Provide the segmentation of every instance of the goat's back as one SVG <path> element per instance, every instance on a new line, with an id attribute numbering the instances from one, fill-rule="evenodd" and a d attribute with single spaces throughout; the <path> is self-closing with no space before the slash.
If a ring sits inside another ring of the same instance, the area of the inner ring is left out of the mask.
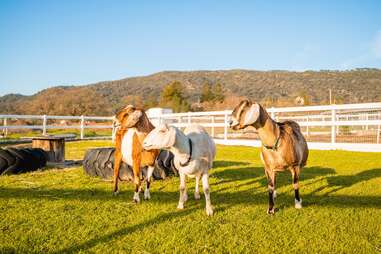
<path id="1" fill-rule="evenodd" d="M 283 122 L 277 123 L 279 125 L 281 133 L 281 138 L 285 140 L 287 144 L 287 149 L 292 150 L 293 150 L 296 156 L 296 161 L 298 162 L 299 166 L 305 166 L 308 156 L 308 148 L 307 143 L 301 131 L 299 124 L 294 121 L 290 120 L 288 120 Z"/>
<path id="2" fill-rule="evenodd" d="M 201 158 L 205 158 L 209 164 L 209 168 L 211 168 L 214 159 L 216 154 L 216 147 L 214 142 L 207 132 L 202 126 L 198 125 L 190 125 L 184 129 L 184 134 L 190 138 L 193 144 L 193 152 L 194 156 L 197 156 Z"/>

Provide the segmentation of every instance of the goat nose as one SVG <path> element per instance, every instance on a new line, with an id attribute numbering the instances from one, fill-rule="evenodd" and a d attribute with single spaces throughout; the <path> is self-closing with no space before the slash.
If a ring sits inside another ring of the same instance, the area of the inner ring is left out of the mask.
<path id="1" fill-rule="evenodd" d="M 228 121 L 229 126 L 231 126 L 233 123 L 233 121 L 231 120 Z"/>

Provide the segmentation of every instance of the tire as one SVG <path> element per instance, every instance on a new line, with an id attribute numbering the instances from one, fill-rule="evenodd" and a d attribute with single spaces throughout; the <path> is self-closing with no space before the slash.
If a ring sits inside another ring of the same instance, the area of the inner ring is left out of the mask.
<path id="1" fill-rule="evenodd" d="M 173 163 L 174 155 L 170 152 L 165 150 L 161 150 L 156 160 L 155 164 L 158 169 L 161 176 L 163 175 L 167 176 L 172 175 L 178 175 L 178 171 L 175 167 Z"/>
<path id="2" fill-rule="evenodd" d="M 113 177 L 114 171 L 114 159 L 115 149 L 111 148 L 107 149 L 109 150 L 105 150 L 103 156 L 99 156 L 99 160 L 100 160 L 99 164 L 102 169 L 103 175 L 102 177 L 105 179 L 108 179 Z"/>
<path id="3" fill-rule="evenodd" d="M 26 159 L 24 154 L 19 152 L 18 149 L 12 148 L 7 148 L 6 150 L 9 154 L 15 158 L 15 163 L 11 166 L 6 169 L 2 174 L 10 175 L 11 174 L 17 174 L 22 172 L 28 167 L 26 163 Z"/>
<path id="4" fill-rule="evenodd" d="M 46 166 L 47 160 L 47 154 L 43 149 L 39 148 L 33 148 L 34 152 L 35 151 L 38 155 L 39 153 L 40 165 L 41 168 Z"/>
<path id="5" fill-rule="evenodd" d="M 97 158 L 95 162 L 94 163 L 95 166 L 98 174 L 101 178 L 106 179 L 112 176 L 109 167 L 106 167 L 107 162 L 110 161 L 111 157 L 111 155 L 115 149 L 113 148 L 101 148 L 100 150 L 99 148 L 99 153 Z"/>
<path id="6" fill-rule="evenodd" d="M 120 169 L 119 172 L 119 179 L 122 181 L 133 181 L 134 178 L 132 168 L 127 165 L 126 163 L 121 163 Z M 114 158 L 113 161 L 114 163 Z"/>
<path id="7" fill-rule="evenodd" d="M 7 160 L 1 157 L 0 158 L 0 174 L 5 170 L 8 168 L 8 164 Z"/>
<path id="8" fill-rule="evenodd" d="M 27 159 L 26 163 L 28 166 L 27 170 L 24 172 L 27 172 L 34 171 L 38 169 L 40 165 L 39 159 L 31 150 L 25 149 L 19 149 L 20 154 L 21 153 L 25 153 L 26 161 Z"/>
<path id="9" fill-rule="evenodd" d="M 8 166 L 11 166 L 15 164 L 16 160 L 14 156 L 10 154 L 7 150 L 1 149 L 0 150 L 0 157 L 1 157 L 7 161 Z"/>
<path id="10" fill-rule="evenodd" d="M 7 148 L 7 151 L 15 157 L 17 161 L 17 167 L 12 170 L 12 174 L 18 174 L 23 172 L 27 172 L 29 168 L 28 161 L 28 155 L 18 149 L 11 147 Z"/>
<path id="11" fill-rule="evenodd" d="M 36 168 L 34 169 L 38 169 L 41 168 L 45 166 L 44 163 L 43 158 L 44 160 L 44 155 L 41 154 L 40 151 L 31 148 L 27 148 L 23 150 L 25 151 L 32 155 L 34 159 L 35 164 Z M 45 163 L 46 165 L 46 160 Z"/>
<path id="12" fill-rule="evenodd" d="M 96 151 L 94 149 L 92 150 L 87 150 L 86 154 L 85 155 L 83 163 L 83 167 L 86 173 L 90 176 L 96 176 L 96 174 L 95 169 L 93 164 L 95 155 L 96 155 Z"/>
<path id="13" fill-rule="evenodd" d="M 104 179 L 112 179 L 114 172 L 115 148 L 98 148 L 92 149 L 86 151 L 83 162 L 83 166 L 85 173 L 91 176 L 98 176 Z M 162 179 L 171 174 L 177 174 L 177 170 L 173 166 L 173 154 L 168 151 L 162 151 L 159 155 L 155 162 L 155 169 L 153 173 L 153 178 L 157 180 Z M 119 179 L 123 181 L 132 181 L 134 177 L 132 168 L 126 164 L 127 163 L 122 162 L 120 167 L 119 174 Z M 142 176 L 145 177 L 146 173 L 146 168 L 142 168 Z"/>

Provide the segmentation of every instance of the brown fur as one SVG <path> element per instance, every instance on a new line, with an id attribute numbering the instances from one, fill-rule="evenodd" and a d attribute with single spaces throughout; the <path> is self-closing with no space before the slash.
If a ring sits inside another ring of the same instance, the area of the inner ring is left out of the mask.
<path id="1" fill-rule="evenodd" d="M 119 171 L 123 156 L 121 149 L 122 149 L 122 141 L 124 136 L 129 128 L 136 128 L 140 134 L 134 134 L 133 139 L 133 149 L 132 153 L 133 163 L 132 167 L 133 167 L 135 190 L 138 191 L 141 185 L 140 174 L 141 168 L 147 166 L 154 166 L 156 157 L 158 156 L 159 152 L 158 150 L 144 151 L 142 145 L 145 137 L 154 127 L 149 120 L 143 109 L 137 109 L 130 105 L 117 112 L 115 119 L 120 123 L 120 127 L 116 133 L 115 140 L 115 148 L 114 179 L 114 183 L 113 190 L 115 194 L 118 190 Z M 137 112 L 137 111 L 141 111 L 141 115 L 137 122 L 133 118 L 133 114 Z M 147 179 L 147 187 L 149 187 L 149 183 L 150 179 Z"/>
<path id="2" fill-rule="evenodd" d="M 260 114 L 257 120 L 251 125 L 258 130 L 258 133 L 262 142 L 261 154 L 261 158 L 265 168 L 265 172 L 268 179 L 270 197 L 268 213 L 275 213 L 273 195 L 275 190 L 276 172 L 289 169 L 293 177 L 293 182 L 296 198 L 299 202 L 299 189 L 298 182 L 301 168 L 305 166 L 308 156 L 308 149 L 307 144 L 301 132 L 299 125 L 293 121 L 285 121 L 281 123 L 277 123 L 271 118 L 263 107 L 260 105 Z M 232 127 L 235 130 L 246 128 L 243 124 L 245 115 L 252 104 L 249 100 L 243 100 L 233 111 L 232 116 L 238 120 L 239 124 Z M 278 137 L 279 137 L 279 145 L 274 148 L 274 146 Z M 273 149 L 266 148 L 266 146 L 273 147 Z"/>

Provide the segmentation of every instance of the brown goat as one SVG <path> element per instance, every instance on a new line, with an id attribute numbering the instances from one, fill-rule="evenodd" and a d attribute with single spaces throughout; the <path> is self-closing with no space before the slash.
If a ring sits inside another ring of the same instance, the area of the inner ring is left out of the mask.
<path id="1" fill-rule="evenodd" d="M 141 185 L 140 174 L 141 176 L 141 167 L 148 166 L 146 182 L 146 188 L 144 194 L 144 199 L 150 199 L 150 193 L 149 191 L 151 178 L 154 168 L 155 160 L 159 153 L 158 150 L 145 151 L 142 146 L 144 139 L 150 131 L 154 129 L 154 127 L 149 120 L 143 109 L 138 109 L 131 105 L 129 105 L 118 111 L 116 115 L 115 114 L 114 124 L 116 128 L 116 132 L 115 139 L 116 143 L 114 169 L 114 183 L 113 190 L 114 194 L 118 194 L 118 187 L 119 171 L 122 160 L 133 168 L 135 191 L 133 199 L 136 202 L 140 202 L 139 194 Z"/>
<path id="2" fill-rule="evenodd" d="M 238 130 L 243 129 L 249 126 L 253 126 L 258 132 L 259 137 L 262 143 L 261 154 L 261 160 L 264 164 L 265 172 L 268 181 L 269 201 L 268 214 L 275 214 L 274 200 L 276 196 L 275 186 L 276 182 L 276 172 L 289 169 L 293 178 L 293 186 L 295 194 L 295 208 L 302 208 L 302 200 L 299 195 L 299 183 L 300 171 L 306 164 L 308 156 L 308 149 L 306 141 L 301 132 L 299 125 L 293 121 L 275 122 L 261 105 L 257 103 L 253 103 L 248 100 L 244 100 L 233 110 L 231 119 L 228 123 L 233 130 Z"/>

